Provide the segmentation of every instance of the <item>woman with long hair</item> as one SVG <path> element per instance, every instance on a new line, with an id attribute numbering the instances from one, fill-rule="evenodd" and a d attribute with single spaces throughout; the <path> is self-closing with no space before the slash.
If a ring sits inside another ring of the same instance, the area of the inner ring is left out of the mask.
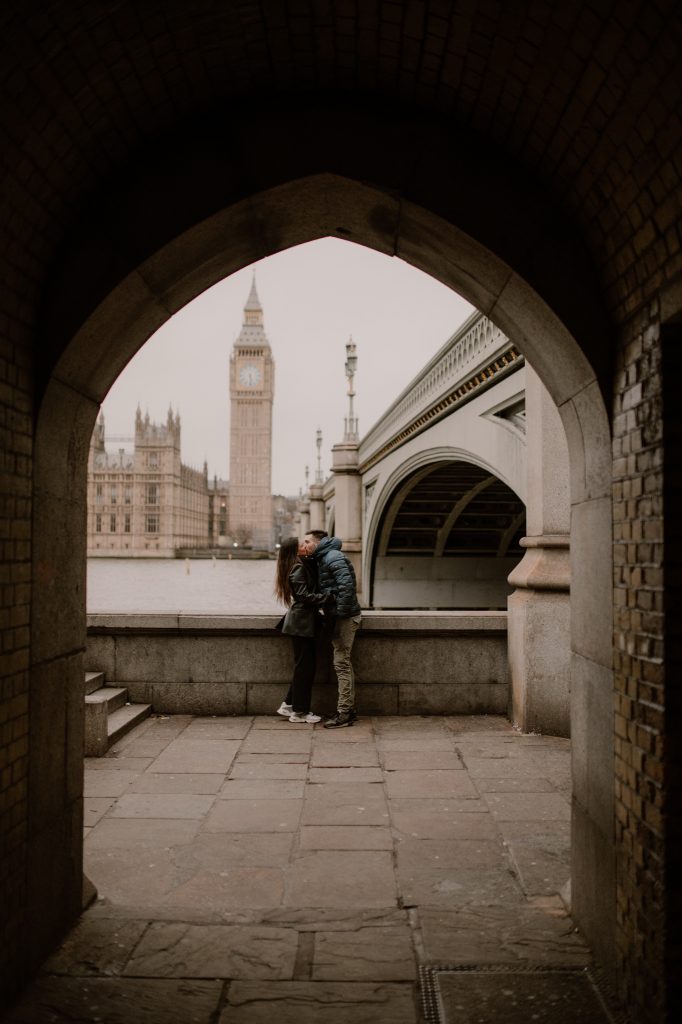
<path id="1" fill-rule="evenodd" d="M 285 699 L 277 712 L 291 722 L 313 724 L 320 721 L 321 717 L 311 712 L 311 696 L 316 664 L 316 635 L 320 621 L 319 610 L 335 601 L 333 593 L 317 593 L 317 577 L 314 560 L 307 558 L 296 537 L 284 539 L 279 549 L 274 592 L 278 600 L 288 608 L 282 622 L 282 632 L 292 637 L 294 656 L 293 680 Z"/>

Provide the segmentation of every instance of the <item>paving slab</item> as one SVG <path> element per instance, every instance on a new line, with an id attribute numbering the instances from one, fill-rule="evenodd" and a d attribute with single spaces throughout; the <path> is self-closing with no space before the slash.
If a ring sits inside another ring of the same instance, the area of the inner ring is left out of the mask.
<path id="1" fill-rule="evenodd" d="M 185 877 L 189 878 L 202 869 L 218 872 L 234 867 L 285 867 L 290 861 L 294 834 L 284 832 L 280 834 L 264 833 L 251 834 L 239 833 L 199 833 L 192 843 L 174 850 L 174 862 Z"/>
<path id="2" fill-rule="evenodd" d="M 413 734 L 422 734 L 429 732 L 447 733 L 448 728 L 445 720 L 439 716 L 387 716 L 375 716 L 372 720 L 373 727 L 378 735 L 398 734 L 402 735 Z"/>
<path id="3" fill-rule="evenodd" d="M 581 967 L 592 960 L 588 948 L 568 917 L 558 918 L 532 907 L 522 905 L 506 906 L 493 901 L 488 905 L 471 905 L 455 910 L 421 908 L 418 915 L 426 962 L 462 964 L 499 964 L 506 963 L 563 964 Z"/>
<path id="4" fill-rule="evenodd" d="M 305 784 L 305 780 L 259 779 L 231 779 L 225 782 L 220 791 L 219 795 L 220 799 L 249 799 L 253 800 L 262 799 L 280 800 L 303 799 Z"/>
<path id="5" fill-rule="evenodd" d="M 203 718 L 194 718 L 183 731 L 182 739 L 243 739 L 249 732 L 252 726 L 251 718 L 205 717 Z"/>
<path id="6" fill-rule="evenodd" d="M 380 798 L 365 798 L 360 801 L 340 795 L 333 801 L 321 799 L 305 799 L 301 821 L 301 825 L 329 825 L 366 826 L 375 825 L 388 826 L 390 822 L 388 807 L 382 792 Z"/>
<path id="7" fill-rule="evenodd" d="M 240 742 L 236 740 L 186 740 L 181 738 L 171 742 L 163 752 L 152 763 L 151 772 L 174 773 L 221 773 L 226 774 L 240 746 Z"/>
<path id="8" fill-rule="evenodd" d="M 509 870 L 504 868 L 473 868 L 469 869 L 438 870 L 434 869 L 425 870 L 410 881 L 400 874 L 398 881 L 402 905 L 412 907 L 459 907 L 471 904 L 498 902 L 505 905 L 519 906 L 523 904 L 524 895 L 515 878 Z"/>
<path id="9" fill-rule="evenodd" d="M 427 734 L 417 733 L 412 735 L 394 736 L 378 736 L 377 745 L 382 752 L 426 751 L 430 750 L 455 751 L 454 739 L 446 732 L 431 732 Z"/>
<path id="10" fill-rule="evenodd" d="M 331 782 L 324 784 L 310 782 L 305 787 L 304 797 L 306 802 L 312 805 L 327 804 L 334 804 L 338 802 L 355 802 L 380 801 L 385 804 L 386 798 L 384 786 L 378 783 L 350 780 L 346 782 Z"/>
<path id="11" fill-rule="evenodd" d="M 515 735 L 511 725 L 506 717 L 499 715 L 448 715 L 443 717 L 443 722 L 454 734 L 465 735 L 472 733 L 481 734 L 500 734 Z"/>
<path id="12" fill-rule="evenodd" d="M 234 982 L 229 988 L 226 1007 L 219 1019 L 218 1024 L 326 1024 L 376 1024 L 415 1024 L 418 1020 L 415 997 L 412 984 L 385 983 L 307 982 L 294 981 L 290 982 Z"/>
<path id="13" fill-rule="evenodd" d="M 464 758 L 498 759 L 524 757 L 526 750 L 515 734 L 508 736 L 498 737 L 492 736 L 486 737 L 475 734 L 464 737 L 454 737 L 454 745 Z"/>
<path id="14" fill-rule="evenodd" d="M 228 914 L 239 908 L 269 908 L 281 905 L 284 892 L 284 873 L 282 869 L 269 867 L 234 867 L 218 871 L 200 870 L 189 879 L 169 889 L 161 902 L 166 906 L 181 910 L 186 908 L 212 913 Z"/>
<path id="15" fill-rule="evenodd" d="M 208 812 L 216 799 L 215 795 L 203 795 L 180 793 L 129 793 L 120 797 L 110 816 L 116 818 L 171 819 L 202 819 Z"/>
<path id="16" fill-rule="evenodd" d="M 466 768 L 472 779 L 485 778 L 500 778 L 505 779 L 526 777 L 531 778 L 544 777 L 538 765 L 524 756 L 503 758 L 491 758 L 469 757 L 464 753 L 464 760 Z"/>
<path id="17" fill-rule="evenodd" d="M 286 906 L 307 907 L 353 907 L 364 908 L 397 906 L 397 894 L 391 853 L 382 851 L 315 851 L 302 853 L 293 863 L 289 871 L 288 886 L 285 902 Z"/>
<path id="18" fill-rule="evenodd" d="M 456 770 L 464 768 L 462 760 L 454 750 L 426 750 L 396 751 L 387 751 L 383 753 L 382 760 L 385 771 L 444 769 Z"/>
<path id="19" fill-rule="evenodd" d="M 493 816 L 499 821 L 570 821 L 570 805 L 564 797 L 557 793 L 488 793 L 484 793 L 484 798 Z"/>
<path id="20" fill-rule="evenodd" d="M 521 890 L 511 873 L 505 849 L 499 840 L 468 840 L 408 840 L 398 845 L 396 871 L 399 889 L 404 905 L 417 906 L 459 906 L 470 901 L 495 899 L 502 903 L 507 902 L 518 903 L 522 897 Z"/>
<path id="21" fill-rule="evenodd" d="M 353 932 L 321 931 L 315 934 L 312 973 L 313 980 L 374 981 L 410 981 L 416 978 L 416 968 L 410 927 L 406 924 L 398 927 L 372 928 L 361 928 Z"/>
<path id="22" fill-rule="evenodd" d="M 150 848 L 168 848 L 191 843 L 197 832 L 199 825 L 198 820 L 138 819 L 119 819 L 108 817 L 98 823 L 88 838 L 85 850 L 87 864 L 87 854 L 98 849 L 104 850 L 123 849 L 136 850 Z M 85 869 L 87 875 L 87 865 Z"/>
<path id="23" fill-rule="evenodd" d="M 389 806 L 391 820 L 393 827 L 405 835 L 423 839 L 464 838 L 476 839 L 495 838 L 499 835 L 497 826 L 484 800 L 462 799 L 431 799 L 402 798 L 391 800 Z"/>
<path id="24" fill-rule="evenodd" d="M 312 745 L 314 727 L 306 725 L 299 730 L 290 726 L 285 732 L 273 731 L 260 731 L 252 730 L 249 735 L 242 743 L 241 750 L 243 754 L 252 753 L 309 753 Z"/>
<path id="25" fill-rule="evenodd" d="M 560 892 L 571 876 L 571 853 L 570 844 L 564 837 L 553 834 L 540 837 L 515 838 L 508 841 L 513 866 L 519 878 L 522 887 L 528 896 L 549 895 Z"/>
<path id="26" fill-rule="evenodd" d="M 104 896 L 112 904 L 136 905 L 149 908 L 160 903 L 175 884 L 176 872 L 171 851 L 163 848 L 149 848 L 143 851 L 136 849 L 93 849 L 88 841 L 84 859 L 84 872 L 98 890 L 100 897 Z M 154 916 L 150 909 L 149 916 Z"/>
<path id="27" fill-rule="evenodd" d="M 315 744 L 347 743 L 368 742 L 373 740 L 374 735 L 374 731 L 370 723 L 364 722 L 355 722 L 352 727 L 336 729 L 330 729 L 318 728 L 315 733 Z"/>
<path id="28" fill-rule="evenodd" d="M 477 790 L 481 793 L 533 793 L 554 792 L 555 788 L 549 780 L 541 777 L 527 777 L 523 775 L 516 778 L 492 778 L 478 777 L 474 780 Z"/>
<path id="29" fill-rule="evenodd" d="M 166 733 L 154 733 L 150 732 L 130 742 L 123 746 L 119 746 L 112 748 L 115 753 L 118 749 L 127 757 L 151 757 L 155 759 L 176 739 L 176 736 Z"/>
<path id="30" fill-rule="evenodd" d="M 316 745 L 313 750 L 311 762 L 311 767 L 378 767 L 379 763 L 377 750 L 375 743 L 357 743 Z"/>
<path id="31" fill-rule="evenodd" d="M 111 797 L 85 797 L 83 803 L 83 819 L 84 827 L 94 827 L 115 803 L 115 798 Z"/>
<path id="32" fill-rule="evenodd" d="M 104 770 L 94 771 L 86 770 L 84 777 L 84 796 L 96 798 L 107 797 L 115 798 L 128 791 L 132 784 L 137 780 L 139 773 L 134 771 L 120 770 Z"/>
<path id="33" fill-rule="evenodd" d="M 386 774 L 386 782 L 389 799 L 406 798 L 452 796 L 461 799 L 479 799 L 479 794 L 466 772 L 458 770 L 436 769 L 425 769 L 417 771 L 391 771 Z"/>
<path id="34" fill-rule="evenodd" d="M 299 825 L 303 804 L 301 800 L 289 799 L 284 801 L 263 799 L 249 800 L 218 800 L 205 821 L 203 829 L 207 832 L 243 832 L 247 833 L 262 832 L 295 832 Z"/>
<path id="35" fill-rule="evenodd" d="M 491 1024 L 556 1024 L 574 1024 L 578 1021 L 588 1024 L 608 1024 L 609 1019 L 588 976 L 582 972 L 562 972 L 558 970 L 546 973 L 496 973 L 472 971 L 439 974 L 438 986 L 447 1024 L 476 1024 L 481 1021 Z"/>
<path id="36" fill-rule="evenodd" d="M 224 775 L 220 773 L 161 773 L 145 772 L 135 777 L 127 790 L 132 793 L 167 794 L 203 794 L 207 795 L 216 794 L 224 783 Z"/>
<path id="37" fill-rule="evenodd" d="M 335 850 L 393 850 L 393 839 L 389 827 L 356 825 L 348 826 L 304 826 L 300 829 L 300 849 Z"/>
<path id="38" fill-rule="evenodd" d="M 252 720 L 252 724 L 251 728 L 254 730 L 265 730 L 282 729 L 286 726 L 290 725 L 288 718 L 279 715 L 273 710 L 272 715 L 256 715 Z"/>
<path id="39" fill-rule="evenodd" d="M 363 928 L 383 929 L 387 927 L 405 925 L 409 919 L 407 910 L 395 907 L 388 907 L 367 909 L 336 907 L 304 908 L 284 907 L 272 911 L 261 917 L 261 923 L 275 924 L 283 926 L 296 928 L 299 933 L 314 933 L 320 931 L 332 931 L 355 932 Z"/>
<path id="40" fill-rule="evenodd" d="M 545 819 L 534 819 L 506 820 L 498 817 L 496 824 L 505 841 L 510 841 L 516 838 L 531 839 L 536 837 L 553 836 L 559 837 L 570 844 L 571 820 Z"/>
<path id="41" fill-rule="evenodd" d="M 336 783 L 346 785 L 358 782 L 382 783 L 384 779 L 381 769 L 373 767 L 344 767 L 340 768 L 309 768 L 308 782 L 318 784 Z"/>
<path id="42" fill-rule="evenodd" d="M 148 926 L 148 921 L 121 920 L 116 918 L 99 919 L 86 915 L 81 918 L 65 940 L 45 964 L 46 972 L 52 974 L 67 974 L 77 976 L 108 976 L 121 974 L 132 952 Z"/>
<path id="43" fill-rule="evenodd" d="M 212 1015 L 217 1009 L 223 986 L 220 981 L 203 981 L 144 979 L 123 979 L 52 977 L 46 975 L 41 977 L 31 986 L 18 1006 L 6 1019 L 6 1024 L 66 1024 L 98 1022 L 107 1024 L 155 1024 L 176 1024 L 180 1021 L 195 1024 L 209 1024 Z"/>
<path id="44" fill-rule="evenodd" d="M 196 925 L 174 922 L 152 922 L 125 968 L 125 976 L 160 977 L 263 979 L 274 980 L 290 979 L 293 975 L 298 942 L 298 935 L 293 929 L 251 926 Z"/>
<path id="45" fill-rule="evenodd" d="M 235 762 L 235 766 L 240 765 L 292 764 L 303 764 L 307 767 L 309 759 L 309 750 L 294 752 L 282 751 L 271 753 L 267 752 L 251 753 L 244 753 L 243 748 Z"/>
<path id="46" fill-rule="evenodd" d="M 308 773 L 307 761 L 300 763 L 262 763 L 257 759 L 252 762 L 245 763 L 239 758 L 230 768 L 229 779 L 267 779 L 306 780 Z"/>
<path id="47" fill-rule="evenodd" d="M 114 755 L 110 753 L 101 758 L 84 758 L 84 766 L 86 777 L 90 772 L 97 771 L 127 771 L 138 773 L 145 771 L 153 761 L 153 757 L 127 757 Z"/>

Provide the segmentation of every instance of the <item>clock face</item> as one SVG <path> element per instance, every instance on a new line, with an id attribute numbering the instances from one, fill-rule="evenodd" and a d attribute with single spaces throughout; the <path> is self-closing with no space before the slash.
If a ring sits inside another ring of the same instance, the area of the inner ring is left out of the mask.
<path id="1" fill-rule="evenodd" d="M 255 387 L 260 383 L 261 377 L 261 372 L 258 366 L 251 364 L 246 364 L 241 367 L 239 371 L 239 380 L 241 384 L 247 387 Z"/>

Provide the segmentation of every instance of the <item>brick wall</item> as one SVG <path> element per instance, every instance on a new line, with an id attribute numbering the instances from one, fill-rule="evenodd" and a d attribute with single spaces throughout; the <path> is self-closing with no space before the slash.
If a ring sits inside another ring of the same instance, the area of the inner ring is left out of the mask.
<path id="1" fill-rule="evenodd" d="M 0 614 L 2 628 L 0 650 L 0 907 L 0 943 L 11 955 L 6 967 L 9 979 L 21 976 L 23 942 L 26 934 L 26 867 L 28 824 L 29 664 L 31 485 L 31 417 L 30 380 L 25 361 L 11 343 L 6 334 L 0 341 Z"/>
<path id="2" fill-rule="evenodd" d="M 613 447 L 614 547 L 614 646 L 617 874 L 618 883 L 617 940 L 623 975 L 623 993 L 628 1004 L 644 1007 L 642 1020 L 658 1020 L 664 996 L 661 969 L 664 957 L 664 881 L 665 859 L 663 735 L 665 706 L 663 650 L 664 625 L 663 562 L 663 427 L 661 413 L 661 350 L 657 303 L 652 303 L 644 314 L 634 320 L 618 351 L 614 393 Z"/>

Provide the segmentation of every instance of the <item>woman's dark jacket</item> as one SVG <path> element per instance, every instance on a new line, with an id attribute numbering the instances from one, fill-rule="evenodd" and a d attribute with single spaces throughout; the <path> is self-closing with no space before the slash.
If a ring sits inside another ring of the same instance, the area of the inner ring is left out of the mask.
<path id="1" fill-rule="evenodd" d="M 319 630 L 318 622 L 321 622 L 318 609 L 326 605 L 328 608 L 333 601 L 333 597 L 330 593 L 316 592 L 317 585 L 317 576 L 314 565 L 307 559 L 298 559 L 293 565 L 288 578 L 294 600 L 285 615 L 282 630 L 284 634 L 297 636 L 314 637 Z"/>
<path id="2" fill-rule="evenodd" d="M 348 618 L 360 614 L 361 608 L 357 599 L 357 589 L 355 573 L 352 563 L 341 551 L 342 541 L 335 537 L 325 537 L 319 543 L 314 552 L 314 556 L 317 566 L 320 590 L 331 591 L 335 596 L 337 605 L 331 607 L 331 614 L 338 618 Z"/>

